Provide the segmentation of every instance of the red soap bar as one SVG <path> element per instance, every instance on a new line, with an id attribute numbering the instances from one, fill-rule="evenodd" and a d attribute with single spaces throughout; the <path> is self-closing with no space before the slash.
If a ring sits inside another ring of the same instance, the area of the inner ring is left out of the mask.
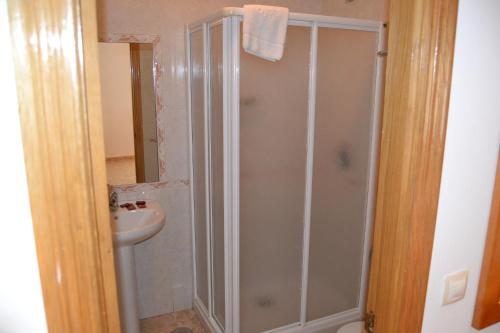
<path id="1" fill-rule="evenodd" d="M 136 204 L 139 205 L 144 205 L 147 203 L 144 201 L 136 201 Z"/>
<path id="2" fill-rule="evenodd" d="M 126 204 L 122 204 L 121 203 L 120 208 L 125 208 L 129 206 L 131 204 L 129 203 L 124 203 Z"/>

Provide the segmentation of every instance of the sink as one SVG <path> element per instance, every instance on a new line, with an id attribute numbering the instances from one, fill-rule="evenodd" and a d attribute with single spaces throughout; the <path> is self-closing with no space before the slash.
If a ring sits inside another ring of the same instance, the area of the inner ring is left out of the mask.
<path id="1" fill-rule="evenodd" d="M 146 208 L 137 208 L 133 210 L 129 210 L 121 207 L 111 213 L 111 219 L 115 260 L 115 265 L 117 273 L 117 280 L 122 333 L 140 333 L 135 265 L 134 245 L 152 237 L 160 231 L 165 225 L 165 215 L 162 209 L 158 203 L 154 201 L 146 201 Z M 126 203 L 121 201 L 119 205 Z"/>
<path id="2" fill-rule="evenodd" d="M 135 244 L 145 240 L 151 237 L 162 229 L 165 223 L 165 216 L 163 211 L 157 202 L 148 201 L 146 204 L 146 208 L 140 208 L 133 210 L 129 210 L 126 208 L 120 208 L 116 211 L 111 213 L 113 236 L 113 241 L 116 246 L 123 246 Z"/>

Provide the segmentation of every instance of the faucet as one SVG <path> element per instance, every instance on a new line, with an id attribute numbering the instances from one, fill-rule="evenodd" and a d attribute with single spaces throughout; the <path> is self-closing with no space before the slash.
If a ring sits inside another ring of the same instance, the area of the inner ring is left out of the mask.
<path id="1" fill-rule="evenodd" d="M 118 195 L 115 191 L 111 190 L 111 187 L 108 187 L 109 199 L 109 204 L 110 210 L 114 212 L 115 211 L 118 209 Z"/>

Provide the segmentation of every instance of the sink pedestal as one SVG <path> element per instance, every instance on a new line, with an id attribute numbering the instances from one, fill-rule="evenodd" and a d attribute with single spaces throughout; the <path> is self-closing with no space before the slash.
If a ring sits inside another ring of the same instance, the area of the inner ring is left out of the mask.
<path id="1" fill-rule="evenodd" d="M 122 333 L 140 333 L 140 328 L 138 308 L 137 286 L 136 281 L 134 245 L 133 245 L 115 247 L 115 266 L 117 270 L 117 277 L 119 296 L 120 317 Z"/>
<path id="2" fill-rule="evenodd" d="M 165 215 L 158 202 L 151 201 L 147 201 L 145 207 L 140 208 L 130 207 L 119 203 L 120 207 L 111 213 L 111 221 L 113 232 L 113 239 L 115 258 L 115 262 L 119 299 L 121 326 L 122 333 L 140 333 L 140 329 L 135 264 L 134 245 L 152 237 L 162 229 L 165 223 Z"/>

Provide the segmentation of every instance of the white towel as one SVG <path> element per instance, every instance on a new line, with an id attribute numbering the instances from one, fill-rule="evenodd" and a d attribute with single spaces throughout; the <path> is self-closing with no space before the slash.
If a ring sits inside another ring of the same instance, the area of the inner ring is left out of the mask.
<path id="1" fill-rule="evenodd" d="M 243 36 L 243 47 L 245 51 L 259 57 L 272 61 L 280 60 L 282 56 L 285 43 L 289 8 L 257 5 L 244 5 Z"/>

